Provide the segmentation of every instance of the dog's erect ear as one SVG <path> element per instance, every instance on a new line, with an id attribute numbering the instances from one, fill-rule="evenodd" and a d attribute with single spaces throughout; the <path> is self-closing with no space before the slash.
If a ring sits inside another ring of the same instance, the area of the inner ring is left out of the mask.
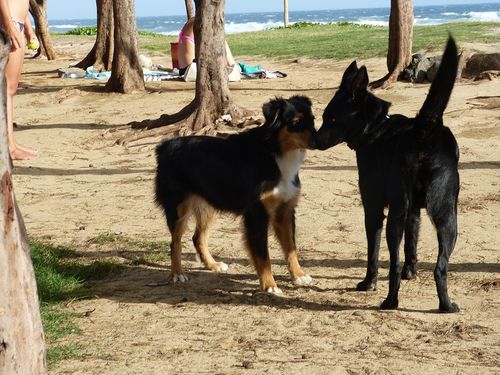
<path id="1" fill-rule="evenodd" d="M 369 80 L 367 70 L 365 66 L 361 66 L 363 67 L 359 68 L 351 82 L 351 88 L 354 100 L 356 101 L 362 98 L 367 91 Z"/>
<path id="2" fill-rule="evenodd" d="M 348 73 L 348 74 L 352 73 L 357 72 L 358 69 L 356 60 L 354 60 L 348 67 L 345 72 L 345 74 Z"/>
<path id="3" fill-rule="evenodd" d="M 266 126 L 272 127 L 279 126 L 282 122 L 286 123 L 290 123 L 294 117 L 296 113 L 295 107 L 287 100 L 281 98 L 277 98 L 268 102 L 263 105 L 263 113 L 266 120 Z"/>
<path id="4" fill-rule="evenodd" d="M 343 81 L 347 79 L 353 75 L 358 71 L 357 63 L 355 59 L 348 67 L 345 71 L 343 75 L 342 80 Z"/>

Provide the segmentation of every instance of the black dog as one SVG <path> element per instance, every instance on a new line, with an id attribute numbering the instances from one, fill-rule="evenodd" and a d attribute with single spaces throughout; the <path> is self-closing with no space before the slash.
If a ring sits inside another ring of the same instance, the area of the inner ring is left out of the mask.
<path id="1" fill-rule="evenodd" d="M 297 284 L 308 284 L 312 279 L 302 271 L 298 261 L 295 242 L 295 209 L 300 191 L 299 171 L 306 149 L 314 148 L 316 134 L 310 100 L 303 96 L 294 96 L 289 99 L 274 99 L 262 107 L 266 122 L 261 126 L 224 139 L 205 136 L 183 137 L 165 141 L 157 149 L 156 202 L 163 208 L 172 238 L 171 247 L 171 277 L 173 281 L 187 281 L 181 266 L 181 238 L 185 230 L 188 218 L 192 212 L 196 219 L 196 230 L 193 237 L 195 247 L 207 270 L 226 271 L 228 266 L 214 261 L 207 247 L 208 230 L 217 210 L 243 216 L 246 244 L 258 274 L 261 290 L 273 293 L 281 293 L 273 278 L 268 251 L 268 226 L 271 221 L 285 255 L 292 280 Z"/>
<path id="2" fill-rule="evenodd" d="M 399 246 L 404 232 L 405 238 L 405 261 L 402 273 L 405 280 L 416 276 L 416 250 L 420 220 L 420 209 L 425 207 L 436 229 L 439 245 L 439 254 L 434 274 L 439 300 L 439 309 L 443 312 L 458 312 L 458 306 L 450 301 L 447 290 L 447 275 L 448 261 L 456 242 L 457 232 L 457 202 L 459 189 L 458 160 L 458 145 L 450 130 L 443 125 L 442 117 L 455 82 L 458 62 L 456 46 L 454 40 L 450 38 L 443 56 L 442 62 L 428 95 L 418 115 L 414 118 L 408 118 L 402 115 L 387 115 L 390 104 L 367 91 L 368 80 L 367 69 L 363 66 L 358 69 L 355 60 L 345 71 L 339 89 L 324 111 L 322 126 L 317 134 L 317 148 L 324 149 L 345 141 L 350 148 L 356 151 L 359 176 L 359 184 L 365 215 L 365 226 L 368 245 L 368 264 L 366 278 L 356 286 L 359 291 L 375 290 L 378 270 L 378 254 L 385 206 L 389 207 L 386 232 L 387 242 L 390 253 L 390 279 L 388 296 L 381 306 L 382 310 L 398 308 L 398 293 L 401 275 L 399 269 Z"/>

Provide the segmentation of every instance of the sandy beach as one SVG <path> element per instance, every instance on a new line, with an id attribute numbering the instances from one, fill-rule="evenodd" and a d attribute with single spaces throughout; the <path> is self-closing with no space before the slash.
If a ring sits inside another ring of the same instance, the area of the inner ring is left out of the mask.
<path id="1" fill-rule="evenodd" d="M 430 374 L 498 374 L 500 369 L 500 113 L 499 79 L 478 81 L 458 80 L 444 117 L 460 145 L 459 238 L 450 261 L 448 283 L 450 296 L 461 307 L 461 312 L 449 315 L 436 313 L 438 303 L 433 274 L 437 253 L 436 234 L 427 216 L 423 213 L 418 255 L 418 279 L 401 283 L 399 310 L 379 312 L 378 307 L 387 294 L 388 250 L 383 237 L 378 291 L 366 293 L 355 292 L 355 286 L 365 275 L 366 247 L 355 155 L 345 144 L 327 151 L 308 151 L 301 173 L 302 195 L 297 211 L 297 241 L 303 268 L 315 279 L 312 287 L 295 287 L 290 281 L 279 246 L 274 239 L 270 241 L 273 270 L 284 295 L 280 297 L 257 293 L 259 283 L 242 244 L 239 218 L 221 216 L 211 232 L 210 245 L 213 255 L 230 265 L 227 273 L 217 274 L 203 270 L 191 242 L 192 224 L 184 239 L 184 263 L 191 279 L 188 283 L 150 288 L 147 282 L 167 279 L 169 264 L 127 266 L 121 274 L 93 284 L 93 296 L 66 304 L 62 309 L 75 314 L 75 321 L 81 331 L 63 338 L 84 348 L 81 358 L 59 361 L 50 370 L 50 374 Z M 58 61 L 27 59 L 15 103 L 16 139 L 22 144 L 37 148 L 42 156 L 38 160 L 14 162 L 14 190 L 30 236 L 57 244 L 74 246 L 83 257 L 123 259 L 119 246 L 89 244 L 88 240 L 100 235 L 118 233 L 129 238 L 148 241 L 170 240 L 162 214 L 153 201 L 154 149 L 160 138 L 147 138 L 124 147 L 114 143 L 130 129 L 116 130 L 129 122 L 157 118 L 163 113 L 175 113 L 194 98 L 194 82 L 147 82 L 147 91 L 129 95 L 103 93 L 103 81 L 58 78 L 57 70 L 81 59 L 93 45 L 77 37 L 57 41 Z M 235 56 L 250 64 L 288 73 L 285 79 L 249 80 L 229 84 L 236 102 L 259 114 L 263 103 L 275 96 L 309 95 L 319 128 L 323 112 L 350 61 L 295 59 L 267 60 L 260 57 Z M 376 91 L 377 95 L 393 103 L 391 112 L 414 116 L 423 102 L 430 85 L 398 82 L 389 90 Z M 362 60 L 372 79 L 385 75 L 385 58 Z M 156 64 L 170 65 L 169 54 L 148 54 Z M 499 44 L 460 46 L 498 53 Z M 138 247 L 135 256 L 148 251 Z"/>

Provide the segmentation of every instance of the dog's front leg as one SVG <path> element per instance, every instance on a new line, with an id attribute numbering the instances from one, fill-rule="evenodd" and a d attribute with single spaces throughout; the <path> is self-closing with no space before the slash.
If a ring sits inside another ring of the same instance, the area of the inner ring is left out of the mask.
<path id="1" fill-rule="evenodd" d="M 396 309 L 398 306 L 398 295 L 400 284 L 401 276 L 399 268 L 400 264 L 399 255 L 399 248 L 403 235 L 406 219 L 406 209 L 398 209 L 396 210 L 391 207 L 389 209 L 386 232 L 386 237 L 390 255 L 389 286 L 389 290 L 387 298 L 383 302 L 380 307 L 382 309 Z"/>
<path id="2" fill-rule="evenodd" d="M 295 238 L 295 212 L 294 203 L 287 203 L 278 208 L 273 218 L 273 225 L 278 241 L 279 241 L 286 258 L 292 281 L 296 285 L 307 285 L 312 282 L 312 278 L 303 271 L 299 263 L 297 253 Z"/>
<path id="3" fill-rule="evenodd" d="M 378 271 L 379 252 L 380 242 L 384 216 L 383 211 L 384 207 L 383 203 L 372 199 L 367 199 L 363 202 L 365 214 L 365 228 L 367 240 L 368 259 L 366 275 L 364 280 L 357 284 L 356 290 L 361 291 L 371 291 L 376 290 Z"/>
<path id="4" fill-rule="evenodd" d="M 263 291 L 276 294 L 281 294 L 282 292 L 277 286 L 271 270 L 271 264 L 268 251 L 268 229 L 270 217 L 262 203 L 257 203 L 245 212 L 244 216 L 245 236 L 247 246 L 258 275 L 260 284 L 260 289 Z"/>

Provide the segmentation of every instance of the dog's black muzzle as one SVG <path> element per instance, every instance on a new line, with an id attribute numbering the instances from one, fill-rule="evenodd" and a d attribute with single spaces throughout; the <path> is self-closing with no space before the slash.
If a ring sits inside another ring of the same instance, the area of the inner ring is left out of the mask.
<path id="1" fill-rule="evenodd" d="M 316 149 L 321 150 L 325 150 L 338 144 L 342 142 L 342 137 L 340 134 L 336 134 L 337 132 L 333 129 L 331 124 L 327 124 L 323 123 L 323 124 L 316 134 Z"/>
<path id="2" fill-rule="evenodd" d="M 311 149 L 313 150 L 317 148 L 317 131 L 312 132 L 312 133 L 310 137 L 309 144 L 309 149 Z"/>

